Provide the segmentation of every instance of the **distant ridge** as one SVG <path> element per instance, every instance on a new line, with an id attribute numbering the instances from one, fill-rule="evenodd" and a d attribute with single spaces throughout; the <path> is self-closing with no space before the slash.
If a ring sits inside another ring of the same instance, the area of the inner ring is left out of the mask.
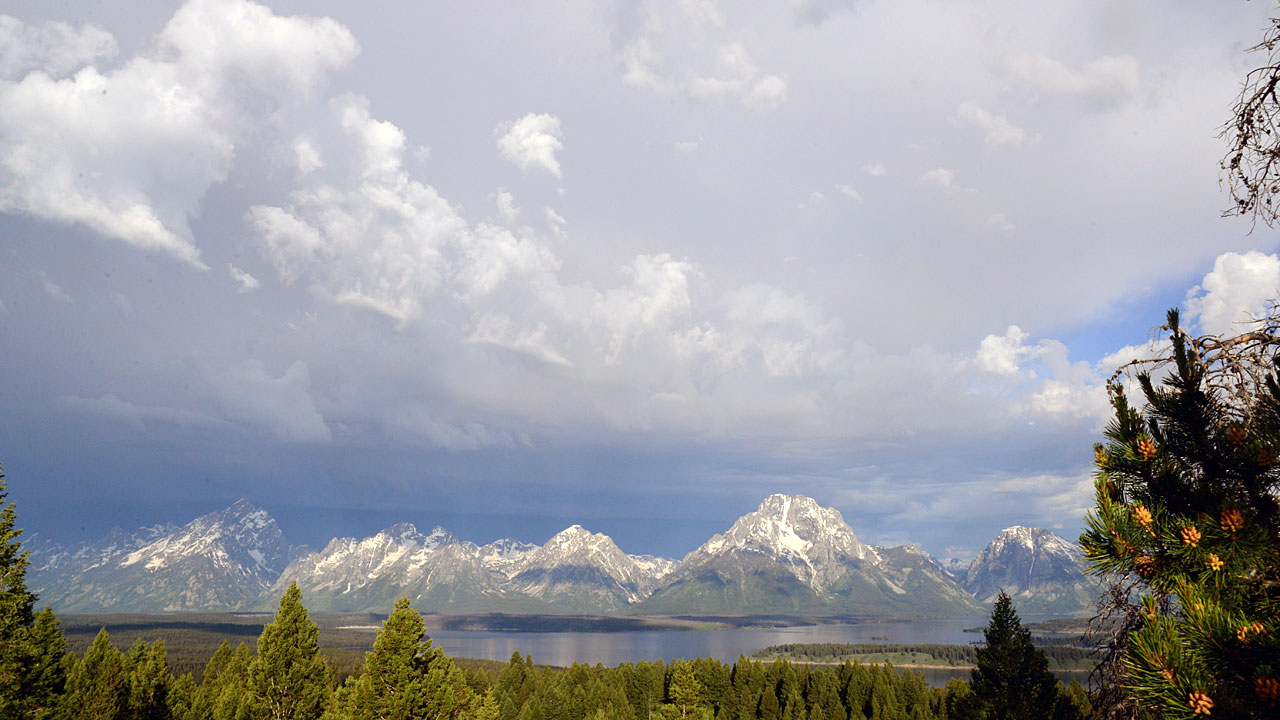
<path id="1" fill-rule="evenodd" d="M 319 611 L 384 612 L 403 594 L 422 612 L 729 615 L 778 614 L 912 618 L 979 616 L 1000 587 L 1012 592 L 1025 612 L 1077 613 L 1091 605 L 1095 588 L 1081 573 L 1079 550 L 1046 530 L 1017 526 L 1006 529 L 961 574 L 914 546 L 882 547 L 862 543 L 840 513 L 801 495 L 772 495 L 722 533 L 714 536 L 680 560 L 624 553 L 609 536 L 573 524 L 540 546 L 504 538 L 479 547 L 438 526 L 424 535 L 411 523 L 397 523 L 367 538 L 335 538 L 317 552 L 288 545 L 270 513 L 242 499 L 224 510 L 204 515 L 181 527 L 162 525 L 127 533 L 115 530 L 100 542 L 69 549 L 41 541 L 33 543 L 32 587 L 57 610 L 77 612 L 270 609 L 292 581 L 303 590 L 308 606 Z"/>

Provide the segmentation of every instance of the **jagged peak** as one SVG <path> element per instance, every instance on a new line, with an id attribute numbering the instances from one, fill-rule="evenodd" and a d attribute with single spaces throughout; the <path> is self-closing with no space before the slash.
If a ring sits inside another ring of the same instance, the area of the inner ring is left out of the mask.
<path id="1" fill-rule="evenodd" d="M 274 518 L 263 508 L 242 497 L 222 511 L 211 514 L 213 518 L 228 525 L 241 526 L 257 529 L 264 528 L 275 524 Z"/>
<path id="2" fill-rule="evenodd" d="M 548 543 L 562 543 L 576 539 L 594 539 L 607 538 L 607 536 L 600 533 L 593 533 L 579 524 L 573 524 L 552 536 Z"/>
<path id="3" fill-rule="evenodd" d="M 241 497 L 229 506 L 222 513 L 233 516 L 243 516 L 252 515 L 261 512 L 265 512 L 265 510 L 251 502 L 246 497 Z"/>
<path id="4" fill-rule="evenodd" d="M 766 497 L 758 507 L 757 512 L 764 513 L 780 512 L 788 513 L 791 509 L 820 511 L 824 509 L 819 502 L 808 496 L 798 494 L 794 495 L 775 493 Z"/>
<path id="5" fill-rule="evenodd" d="M 443 546 L 459 544 L 459 540 L 452 532 L 438 525 L 433 527 L 429 533 L 422 540 L 423 546 L 429 549 L 435 549 Z"/>
<path id="6" fill-rule="evenodd" d="M 399 522 L 379 531 L 378 535 L 390 538 L 404 544 L 423 544 L 424 538 L 418 531 L 415 525 L 409 522 Z"/>

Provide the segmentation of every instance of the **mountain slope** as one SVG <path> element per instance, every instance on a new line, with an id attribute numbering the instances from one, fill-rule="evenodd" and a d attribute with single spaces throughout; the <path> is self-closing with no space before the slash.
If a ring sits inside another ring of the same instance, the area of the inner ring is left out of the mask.
<path id="1" fill-rule="evenodd" d="M 574 525 L 552 537 L 546 544 L 525 554 L 514 568 L 510 585 L 517 592 L 545 601 L 566 612 L 583 613 L 610 613 L 627 607 L 648 596 L 657 586 L 659 571 L 667 567 L 663 559 L 647 558 L 637 559 L 622 552 L 608 535 L 590 533 L 579 525 Z"/>
<path id="2" fill-rule="evenodd" d="M 386 612 L 400 596 L 408 596 L 419 610 L 426 612 L 479 612 L 519 608 L 521 598 L 512 598 L 502 586 L 506 578 L 482 564 L 479 549 L 474 544 L 461 542 L 449 531 L 436 526 L 428 535 L 421 535 L 412 524 L 400 523 L 362 540 L 343 538 L 333 540 L 324 549 L 300 558 L 289 565 L 259 600 L 258 605 L 267 608 L 295 581 L 303 592 L 309 607 L 320 610 Z"/>
<path id="3" fill-rule="evenodd" d="M 288 545 L 271 515 L 243 499 L 224 510 L 199 517 L 188 524 L 126 551 L 130 543 L 110 544 L 100 549 L 93 564 L 77 574 L 56 576 L 42 590 L 42 600 L 64 611 L 81 612 L 92 611 L 141 612 L 236 609 L 256 597 L 277 577 L 295 551 Z"/>
<path id="4" fill-rule="evenodd" d="M 839 512 L 804 496 L 772 495 L 757 510 L 738 519 L 726 533 L 716 535 L 686 557 L 652 596 L 636 606 L 638 612 L 759 614 L 788 613 L 919 616 L 968 615 L 976 609 L 971 600 L 940 568 L 923 570 L 928 563 L 907 553 L 894 553 L 888 564 L 877 549 L 861 542 Z M 910 594 L 894 577 L 914 587 L 917 593 Z M 922 606 L 915 601 L 920 595 L 929 598 Z"/>
<path id="5" fill-rule="evenodd" d="M 1079 613 L 1091 609 L 1100 587 L 1096 580 L 1083 574 L 1082 552 L 1078 546 L 1045 529 L 1013 525 L 1003 531 L 972 561 L 965 578 L 965 588 L 981 602 L 991 604 L 1002 588 L 1013 598 L 1019 611 L 1026 613 Z"/>

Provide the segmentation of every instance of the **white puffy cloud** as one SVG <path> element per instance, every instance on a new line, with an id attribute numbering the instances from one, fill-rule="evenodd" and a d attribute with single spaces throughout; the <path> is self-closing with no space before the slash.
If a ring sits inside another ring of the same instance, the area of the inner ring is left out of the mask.
<path id="1" fill-rule="evenodd" d="M 945 190 L 951 190 L 955 188 L 955 178 L 956 174 L 954 170 L 943 167 L 938 167 L 927 171 L 921 176 L 918 182 L 923 185 L 933 186 Z"/>
<path id="2" fill-rule="evenodd" d="M 1017 226 L 1009 218 L 1005 213 L 995 213 L 988 218 L 988 224 L 994 229 L 1006 236 L 1011 235 L 1017 230 Z"/>
<path id="3" fill-rule="evenodd" d="M 99 233 L 151 251 L 162 252 L 198 268 L 205 269 L 188 224 L 208 188 L 226 177 L 240 139 L 307 94 L 331 70 L 348 62 L 359 49 L 349 31 L 328 18 L 280 18 L 265 7 L 240 0 L 194 0 L 181 8 L 158 36 L 155 49 L 107 72 L 88 66 L 63 79 L 35 70 L 19 80 L 0 82 L 0 202 L 0 211 L 21 213 L 56 222 L 82 224 Z M 20 32 L 19 42 L 31 41 Z"/>
<path id="4" fill-rule="evenodd" d="M 630 16 L 640 18 L 629 24 L 622 22 L 614 35 L 622 41 L 617 54 L 623 67 L 623 81 L 635 87 L 702 100 L 735 99 L 750 108 L 774 109 L 787 100 L 788 84 L 782 76 L 760 70 L 734 28 L 727 27 L 725 19 L 713 1 L 694 2 L 659 0 L 646 0 L 628 7 Z"/>
<path id="5" fill-rule="evenodd" d="M 1020 53 L 1011 55 L 1004 60 L 1004 70 L 1034 93 L 1077 98 L 1089 105 L 1103 108 L 1114 106 L 1129 97 L 1138 89 L 1141 78 L 1139 61 L 1130 55 L 1105 56 L 1092 60 L 1079 69 L 1069 67 L 1060 61 L 1038 53 Z"/>
<path id="6" fill-rule="evenodd" d="M 1027 346 L 1023 344 L 1030 335 L 1015 325 L 1009 325 L 1004 335 L 987 335 L 981 342 L 975 357 L 978 366 L 987 372 L 997 375 L 1014 376 L 1020 373 L 1020 360 L 1037 352 L 1037 348 Z"/>
<path id="7" fill-rule="evenodd" d="M 523 170 L 538 169 L 545 171 L 558 178 L 562 176 L 562 171 L 555 154 L 562 149 L 562 134 L 559 118 L 553 115 L 530 113 L 517 120 L 500 124 L 496 127 L 497 145 L 504 158 Z"/>
<path id="8" fill-rule="evenodd" d="M 974 102 L 966 101 L 961 103 L 957 111 L 957 118 L 960 122 L 977 127 L 985 132 L 984 141 L 991 146 L 1007 145 L 1017 147 L 1027 142 L 1034 142 L 1039 139 L 1036 135 L 1029 134 L 1022 128 L 1012 123 L 1003 115 L 991 113 Z"/>
<path id="9" fill-rule="evenodd" d="M 874 177 L 878 177 L 885 176 L 888 172 L 887 167 L 881 163 L 873 163 L 869 164 L 863 164 L 862 169 L 865 173 Z"/>
<path id="10" fill-rule="evenodd" d="M 861 204 L 863 200 L 861 196 L 853 185 L 848 183 L 837 185 L 837 189 L 848 198 L 859 204 Z"/>
<path id="11" fill-rule="evenodd" d="M 238 284 L 237 293 L 251 292 L 260 288 L 260 281 L 254 276 L 233 264 L 229 264 L 228 269 L 230 277 Z"/>
<path id="12" fill-rule="evenodd" d="M 87 25 L 77 28 L 62 22 L 48 22 L 40 26 L 29 25 L 11 16 L 0 14 L 0 79 L 13 79 L 37 69 L 57 79 L 95 61 L 112 57 L 119 51 L 116 41 L 111 34 L 96 26 Z"/>
<path id="13" fill-rule="evenodd" d="M 1280 256 L 1252 251 L 1244 254 L 1231 252 L 1220 255 L 1215 261 L 1213 269 L 1203 279 L 1200 284 L 1188 292 L 1186 302 L 1186 314 L 1196 322 L 1201 333 L 1235 335 L 1242 330 L 1240 323 L 1264 314 L 1267 303 L 1280 300 Z"/>
<path id="14" fill-rule="evenodd" d="M 499 214 L 506 223 L 511 224 L 516 220 L 519 212 L 514 203 L 514 197 L 510 192 L 504 189 L 499 189 L 496 195 L 495 200 Z"/>
<path id="15" fill-rule="evenodd" d="M 603 360 L 605 364 L 617 363 L 625 350 L 639 341 L 646 333 L 667 331 L 675 319 L 688 314 L 692 308 L 689 283 L 701 273 L 696 267 L 687 261 L 673 259 L 668 253 L 654 256 L 639 255 L 621 271 L 631 282 L 608 290 L 597 296 L 591 310 L 592 321 L 605 330 L 603 338 Z"/>
<path id="16" fill-rule="evenodd" d="M 324 167 L 323 160 L 314 144 L 308 138 L 300 137 L 295 139 L 292 147 L 297 168 L 300 173 L 309 173 Z"/>

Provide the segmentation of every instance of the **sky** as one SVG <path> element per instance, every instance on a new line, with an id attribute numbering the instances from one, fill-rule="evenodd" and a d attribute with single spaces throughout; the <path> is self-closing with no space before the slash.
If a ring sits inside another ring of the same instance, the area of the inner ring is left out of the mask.
<path id="1" fill-rule="evenodd" d="M 864 542 L 916 544 L 940 557 L 970 558 L 1006 525 L 1038 525 L 1073 539 L 1092 500 L 1091 451 L 1109 415 L 1103 384 L 1117 364 L 1141 354 L 1168 307 L 1180 306 L 1196 332 L 1226 332 L 1280 292 L 1276 231 L 1222 215 L 1220 130 L 1274 8 L 1263 2 L 928 0 L 646 0 L 450 3 L 202 0 L 116 4 L 17 0 L 0 7 L 0 457 L 24 528 L 63 543 L 96 538 L 112 527 L 186 521 L 245 497 L 272 512 L 290 541 L 320 547 L 332 536 L 366 536 L 398 521 L 443 526 L 476 543 L 509 536 L 538 544 L 573 522 L 613 537 L 624 551 L 680 557 L 776 492 L 807 495 L 841 511 Z"/>

